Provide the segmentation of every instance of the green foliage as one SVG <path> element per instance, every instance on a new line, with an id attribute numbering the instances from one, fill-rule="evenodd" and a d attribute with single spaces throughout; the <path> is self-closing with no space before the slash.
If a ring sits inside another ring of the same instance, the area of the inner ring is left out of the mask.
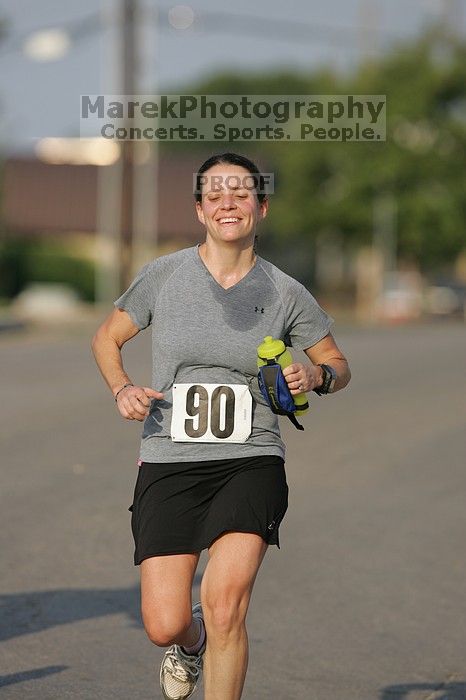
<path id="1" fill-rule="evenodd" d="M 45 240 L 14 238 L 3 239 L 0 245 L 0 297 L 11 298 L 15 296 L 31 282 L 64 283 L 73 288 L 84 301 L 93 301 L 95 293 L 94 286 L 94 266 L 91 261 L 73 256 L 64 244 Z"/>
<path id="2" fill-rule="evenodd" d="M 378 195 L 391 194 L 397 205 L 398 257 L 417 261 L 425 271 L 436 269 L 453 260 L 466 245 L 465 227 L 466 191 L 464 187 L 464 151 L 466 143 L 466 75 L 465 46 L 434 34 L 422 39 L 419 44 L 389 56 L 369 69 L 365 67 L 346 83 L 345 92 L 359 94 L 387 94 L 388 109 L 386 143 L 324 143 L 288 148 L 276 160 L 277 169 L 283 172 L 283 187 L 277 195 L 274 210 L 281 236 L 288 236 L 291 228 L 301 236 L 314 237 L 328 230 L 338 230 L 349 244 L 369 243 L 372 239 L 374 202 Z"/>
<path id="3" fill-rule="evenodd" d="M 256 158 L 263 167 L 275 170 L 276 192 L 271 199 L 271 215 L 264 223 L 262 241 L 269 239 L 284 250 L 292 246 L 312 253 L 317 238 L 325 237 L 326 233 L 340 235 L 347 250 L 370 243 L 373 236 L 374 205 L 380 196 L 391 195 L 396 203 L 396 225 L 397 253 L 400 259 L 416 260 L 424 271 L 436 270 L 452 262 L 466 245 L 465 219 L 466 209 L 466 189 L 464 185 L 464 157 L 466 142 L 466 44 L 433 28 L 414 43 L 400 44 L 378 60 L 365 63 L 353 74 L 338 75 L 327 69 L 307 75 L 293 73 L 240 75 L 236 73 L 218 75 L 188 89 L 199 94 L 387 94 L 387 139 L 386 143 L 288 142 L 211 144 L 211 151 L 234 150 Z"/>

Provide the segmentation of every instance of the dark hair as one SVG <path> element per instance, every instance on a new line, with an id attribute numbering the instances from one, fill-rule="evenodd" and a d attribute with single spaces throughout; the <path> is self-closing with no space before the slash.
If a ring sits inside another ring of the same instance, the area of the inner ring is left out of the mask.
<path id="1" fill-rule="evenodd" d="M 194 196 L 197 203 L 202 201 L 202 191 L 201 176 L 212 167 L 218 164 L 228 164 L 240 166 L 246 170 L 252 175 L 256 175 L 259 182 L 261 181 L 261 173 L 256 164 L 244 156 L 237 154 L 229 153 L 216 154 L 207 159 L 200 167 L 196 175 L 196 183 Z M 256 192 L 259 203 L 262 203 L 267 197 L 266 193 L 260 189 Z"/>

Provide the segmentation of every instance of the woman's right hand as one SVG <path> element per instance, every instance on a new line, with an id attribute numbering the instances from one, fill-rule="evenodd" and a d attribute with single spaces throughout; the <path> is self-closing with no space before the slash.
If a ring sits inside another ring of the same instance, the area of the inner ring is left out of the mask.
<path id="1" fill-rule="evenodd" d="M 128 420 L 134 420 L 143 421 L 149 414 L 149 410 L 151 399 L 162 399 L 164 394 L 149 387 L 142 387 L 130 385 L 121 390 L 116 398 L 117 407 L 122 417 Z"/>

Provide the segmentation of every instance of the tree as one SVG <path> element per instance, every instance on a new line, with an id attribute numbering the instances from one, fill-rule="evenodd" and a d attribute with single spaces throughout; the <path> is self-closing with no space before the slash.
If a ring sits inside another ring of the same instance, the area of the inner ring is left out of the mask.
<path id="1" fill-rule="evenodd" d="M 466 245 L 465 233 L 466 191 L 464 187 L 464 153 L 466 142 L 466 43 L 445 35 L 440 29 L 432 28 L 415 42 L 398 45 L 377 61 L 362 64 L 355 73 L 345 75 L 322 69 L 307 75 L 293 73 L 240 75 L 222 74 L 189 89 L 199 94 L 283 94 L 286 85 L 286 94 L 387 94 L 387 139 L 385 143 L 287 142 L 216 144 L 216 150 L 236 150 L 259 159 L 262 164 L 275 170 L 277 187 L 273 202 L 273 215 L 266 221 L 265 229 L 276 245 L 284 249 L 294 246 L 299 250 L 313 250 L 317 238 L 338 233 L 347 248 L 354 248 L 372 241 L 374 201 L 388 192 L 397 202 L 397 252 L 400 259 L 415 260 L 424 272 L 436 271 L 451 263 Z"/>

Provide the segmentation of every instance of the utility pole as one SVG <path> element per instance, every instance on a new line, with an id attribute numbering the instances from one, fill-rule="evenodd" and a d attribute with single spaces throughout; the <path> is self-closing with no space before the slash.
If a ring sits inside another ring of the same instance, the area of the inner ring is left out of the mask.
<path id="1" fill-rule="evenodd" d="M 133 236 L 134 214 L 134 159 L 135 150 L 133 141 L 125 140 L 121 142 L 122 174 L 121 201 L 120 234 L 119 277 L 120 291 L 124 290 L 131 284 L 133 273 Z M 121 60 L 122 90 L 123 96 L 132 96 L 138 94 L 137 76 L 138 72 L 137 42 L 138 4 L 137 0 L 121 0 Z"/>
<path id="2" fill-rule="evenodd" d="M 383 262 L 384 275 L 395 272 L 397 267 L 397 204 L 395 198 L 391 192 L 386 191 L 377 195 L 374 202 L 373 215 L 374 228 L 373 229 L 373 247 L 379 253 Z"/>
<path id="3" fill-rule="evenodd" d="M 117 161 L 111 165 L 99 168 L 98 187 L 96 299 L 99 304 L 106 305 L 128 288 L 134 276 L 135 270 L 147 261 L 148 250 L 155 254 L 157 230 L 157 144 L 132 141 L 119 141 L 119 156 Z M 102 25 L 107 31 L 104 59 L 105 70 L 102 93 L 124 96 L 139 95 L 141 67 L 139 57 L 142 53 L 141 44 L 144 37 L 141 14 L 142 8 L 138 0 L 102 0 Z M 151 28 L 151 32 L 145 36 L 144 53 L 148 56 L 153 49 L 155 29 Z M 128 120 L 123 126 L 137 126 L 135 121 L 130 124 Z M 154 56 L 150 56 L 149 66 L 154 64 Z M 145 22 L 146 33 L 148 26 L 154 26 L 149 22 Z M 150 80 L 155 80 L 152 74 Z"/>
<path id="4" fill-rule="evenodd" d="M 134 194 L 133 201 L 133 270 L 138 270 L 151 259 L 157 256 L 158 222 L 158 174 L 159 146 L 157 140 L 149 141 L 143 141 L 134 142 L 134 155 L 135 161 L 133 187 Z M 151 94 L 157 95 L 156 74 L 156 57 L 155 49 L 157 38 L 157 14 L 146 3 L 138 8 L 139 29 L 137 35 L 137 45 L 145 60 L 138 74 L 138 91 L 145 95 L 148 88 Z M 147 126 L 138 112 L 138 124 L 142 127 Z M 154 128 L 158 125 L 156 120 L 152 120 Z"/>
<path id="5" fill-rule="evenodd" d="M 105 309 L 122 292 L 120 268 L 121 222 L 122 161 L 120 144 L 118 144 L 118 159 L 110 165 L 98 166 L 96 245 L 96 302 Z M 101 0 L 101 25 L 105 35 L 102 56 L 102 80 L 99 92 L 103 94 L 119 94 L 122 89 L 121 67 L 122 41 L 121 33 L 122 17 L 121 0 Z"/>
<path id="6" fill-rule="evenodd" d="M 462 9 L 463 11 L 462 0 L 443 0 L 443 23 L 446 29 L 450 34 L 455 35 L 459 34 L 461 30 L 463 17 Z"/>
<path id="7" fill-rule="evenodd" d="M 359 0 L 358 12 L 359 18 L 359 31 L 360 61 L 373 61 L 375 54 L 379 49 L 380 33 L 380 6 L 377 0 Z"/>

